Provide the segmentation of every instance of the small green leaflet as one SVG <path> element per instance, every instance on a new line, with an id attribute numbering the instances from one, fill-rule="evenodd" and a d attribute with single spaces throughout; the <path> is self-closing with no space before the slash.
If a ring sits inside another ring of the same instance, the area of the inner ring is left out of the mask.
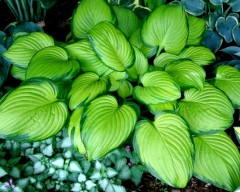
<path id="1" fill-rule="evenodd" d="M 22 68 L 26 69 L 32 57 L 40 50 L 46 47 L 53 46 L 54 46 L 54 42 L 53 38 L 42 32 L 33 32 L 28 35 L 19 37 L 15 40 L 13 44 L 3 55 L 7 60 L 9 60 L 12 64 Z"/>
<path id="2" fill-rule="evenodd" d="M 6 139 L 10 139 L 18 141 L 30 142 L 45 139 L 54 135 L 63 127 L 67 118 L 68 114 L 68 110 L 64 100 L 58 98 L 59 91 L 57 87 L 50 81 L 45 79 L 40 78 L 38 79 L 33 79 L 26 81 L 20 86 L 14 90 L 3 97 L 0 103 L 0 137 Z"/>
<path id="3" fill-rule="evenodd" d="M 237 189 L 240 185 L 240 157 L 238 149 L 233 142 L 225 132 L 220 132 L 216 134 L 200 135 L 194 138 L 195 150 L 194 175 L 205 182 L 210 183 L 221 188 L 225 189 L 229 191 L 233 191 Z"/>
<path id="4" fill-rule="evenodd" d="M 86 150 L 83 144 L 81 137 L 81 120 L 84 108 L 85 107 L 78 107 L 80 108 L 76 108 L 72 113 L 69 122 L 68 130 L 68 134 L 70 138 L 75 149 L 81 154 L 85 154 L 86 152 Z"/>
<path id="5" fill-rule="evenodd" d="M 77 77 L 73 82 L 72 87 L 69 93 L 68 97 L 70 98 L 69 101 L 69 106 L 71 110 L 75 109 L 79 106 L 81 105 L 89 102 L 98 96 L 103 94 L 107 92 L 109 90 L 110 86 L 110 81 L 108 77 L 106 76 L 100 78 L 98 75 L 92 72 L 87 72 Z"/>
<path id="6" fill-rule="evenodd" d="M 106 66 L 97 55 L 93 49 L 88 39 L 84 39 L 68 45 L 66 46 L 65 47 L 69 54 L 71 58 L 76 59 L 81 62 L 81 67 L 84 72 L 94 72 L 101 76 L 102 75 L 106 75 L 112 72 L 113 70 Z"/>
<path id="7" fill-rule="evenodd" d="M 202 44 L 203 36 L 204 33 L 206 28 L 206 23 L 204 19 L 195 17 L 190 15 L 189 14 L 187 18 L 188 20 L 189 32 L 187 40 L 187 46 L 195 45 L 200 45 Z"/>
<path id="8" fill-rule="evenodd" d="M 135 151 L 137 151 L 142 163 L 146 166 L 152 174 L 165 183 L 174 187 L 180 188 L 184 188 L 187 184 L 191 177 L 193 172 L 193 156 L 194 150 L 186 122 L 179 116 L 175 114 L 162 112 L 156 115 L 154 122 L 146 120 L 139 121 L 136 126 L 136 130 L 133 143 Z"/>
<path id="9" fill-rule="evenodd" d="M 165 111 L 175 111 L 175 110 L 177 107 L 177 102 L 176 100 L 174 101 L 167 102 L 165 103 L 155 104 L 151 104 L 147 106 L 150 112 L 155 115 L 160 112 Z"/>
<path id="10" fill-rule="evenodd" d="M 187 18 L 183 7 L 178 5 L 173 5 L 167 4 L 169 5 L 162 5 L 155 9 L 150 15 L 144 23 L 141 33 L 143 42 L 150 46 L 159 46 L 157 56 L 163 49 L 167 52 L 174 54 L 179 54 L 186 44 L 188 35 Z"/>
<path id="11" fill-rule="evenodd" d="M 132 96 L 132 92 L 133 88 L 132 84 L 128 81 L 127 80 L 123 80 L 119 82 L 119 88 L 117 90 L 118 95 L 123 98 L 125 99 L 126 98 L 130 96 Z"/>
<path id="12" fill-rule="evenodd" d="M 205 81 L 205 77 L 206 75 L 204 69 L 200 66 L 191 61 L 187 60 L 182 60 L 184 61 L 179 60 L 178 61 L 170 63 L 165 67 L 165 71 L 173 77 L 182 90 L 187 89 L 193 87 L 200 90 L 203 89 L 203 85 Z"/>
<path id="13" fill-rule="evenodd" d="M 167 72 L 161 71 L 154 71 L 152 72 L 148 72 L 143 75 L 141 79 L 141 82 L 143 86 L 138 86 L 134 87 L 133 91 L 133 95 L 138 101 L 148 105 L 151 104 L 156 104 L 163 103 L 176 100 L 181 97 L 181 94 L 180 89 L 176 82 L 173 79 Z"/>
<path id="14" fill-rule="evenodd" d="M 11 75 L 15 78 L 20 80 L 23 81 L 25 80 L 26 73 L 26 69 L 18 67 L 14 65 L 12 65 L 11 70 Z"/>
<path id="15" fill-rule="evenodd" d="M 34 55 L 27 69 L 26 75 L 26 79 L 29 79 L 35 77 L 45 77 L 54 80 L 68 80 L 72 78 L 77 75 L 80 70 L 80 65 L 78 61 L 74 60 L 69 60 L 67 52 L 62 48 L 57 46 L 51 46 L 53 47 L 48 47 L 43 49 Z"/>
<path id="16" fill-rule="evenodd" d="M 122 32 L 114 27 L 114 25 L 108 22 L 102 22 L 93 27 L 89 33 L 89 38 L 92 46 L 95 51 L 105 65 L 112 69 L 116 71 L 124 71 L 128 68 L 132 66 L 134 61 L 134 52 L 130 44 L 125 37 Z"/>
<path id="17" fill-rule="evenodd" d="M 72 26 L 71 24 L 73 37 L 77 39 L 84 39 L 88 38 L 88 32 L 97 24 L 103 21 L 108 21 L 113 23 L 115 22 L 115 18 L 110 8 L 104 0 L 81 0 L 79 4 L 73 15 L 72 20 Z"/>
<path id="18" fill-rule="evenodd" d="M 95 160 L 100 158 L 123 143 L 128 137 L 133 130 L 137 120 L 137 116 L 135 110 L 131 106 L 127 104 L 119 105 L 115 97 L 110 95 L 106 95 L 97 98 L 92 101 L 88 107 L 87 105 L 86 111 L 82 119 L 84 120 L 82 127 L 82 134 L 81 132 L 83 142 L 86 148 L 87 154 L 89 160 Z"/>
<path id="19" fill-rule="evenodd" d="M 184 92 L 184 99 L 180 100 L 178 104 L 178 112 L 188 123 L 191 131 L 197 134 L 218 132 L 227 129 L 233 122 L 233 116 L 234 110 L 232 105 L 230 101 L 224 93 L 215 87 L 207 83 L 205 83 L 202 91 L 192 88 Z"/>
<path id="20" fill-rule="evenodd" d="M 220 65 L 222 66 L 217 67 L 216 72 L 216 77 L 212 80 L 213 84 L 225 93 L 232 102 L 235 107 L 240 107 L 240 74 L 239 70 L 231 66 L 224 65 Z"/>
<path id="21" fill-rule="evenodd" d="M 137 30 L 140 26 L 141 28 L 142 23 L 135 13 L 131 10 L 123 7 L 117 6 L 113 6 L 113 9 L 116 15 L 117 19 L 117 23 L 118 27 L 124 34 L 128 39 L 136 29 Z"/>

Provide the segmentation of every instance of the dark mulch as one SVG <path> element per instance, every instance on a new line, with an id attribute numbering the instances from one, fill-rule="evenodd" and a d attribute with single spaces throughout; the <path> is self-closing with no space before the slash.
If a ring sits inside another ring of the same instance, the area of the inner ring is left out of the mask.
<path id="1" fill-rule="evenodd" d="M 70 32 L 70 28 L 69 19 L 71 18 L 73 11 L 76 7 L 79 1 L 75 0 L 69 0 L 64 1 L 62 0 L 58 0 L 56 5 L 47 12 L 47 16 L 45 21 L 46 25 L 44 28 L 45 32 L 52 36 L 59 41 L 65 41 L 66 35 Z M 176 189 L 162 183 L 158 180 L 149 174 L 144 174 L 141 183 L 136 187 L 131 181 L 124 181 L 124 185 L 127 189 L 127 191 L 132 192 L 190 192 L 225 192 L 225 190 L 220 189 L 213 186 L 205 183 L 193 177 L 185 189 Z M 15 21 L 13 16 L 6 5 L 5 5 L 4 1 L 0 1 L 0 30 L 2 30 L 10 23 Z"/>

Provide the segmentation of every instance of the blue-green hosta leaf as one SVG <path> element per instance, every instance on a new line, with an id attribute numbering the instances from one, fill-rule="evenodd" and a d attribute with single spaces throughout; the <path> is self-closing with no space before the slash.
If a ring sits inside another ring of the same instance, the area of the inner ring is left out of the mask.
<path id="1" fill-rule="evenodd" d="M 7 78 L 8 77 L 8 73 L 10 69 L 11 63 L 6 60 L 2 57 L 2 54 L 7 50 L 3 47 L 4 46 L 0 44 L 0 87 L 1 87 Z"/>
<path id="2" fill-rule="evenodd" d="M 140 28 L 136 30 L 131 36 L 129 40 L 131 44 L 135 46 L 143 53 L 145 57 L 150 58 L 156 54 L 157 50 L 157 46 L 152 47 L 145 44 L 143 42 L 141 38 L 141 28 Z"/>
<path id="3" fill-rule="evenodd" d="M 209 14 L 207 24 L 210 29 L 214 29 L 215 27 L 216 22 L 218 18 L 222 16 L 222 15 L 215 11 L 216 12 L 210 13 Z"/>
<path id="4" fill-rule="evenodd" d="M 230 0 L 227 2 L 231 7 L 233 12 L 239 12 L 240 10 L 240 2 L 237 0 Z"/>
<path id="5" fill-rule="evenodd" d="M 222 65 L 216 68 L 216 76 L 213 81 L 213 84 L 225 93 L 232 102 L 235 107 L 240 107 L 240 71 L 232 66 Z"/>
<path id="6" fill-rule="evenodd" d="M 214 5 L 222 5 L 224 3 L 228 2 L 230 0 L 210 0 L 210 2 Z"/>
<path id="7" fill-rule="evenodd" d="M 94 50 L 106 66 L 116 71 L 124 71 L 128 68 L 132 66 L 134 61 L 134 52 L 130 44 L 125 37 L 122 32 L 114 27 L 111 23 L 107 22 L 103 22 L 98 24 L 94 27 L 92 29 L 89 33 L 90 37 L 90 41 Z"/>
<path id="8" fill-rule="evenodd" d="M 115 91 L 119 88 L 120 84 L 120 81 L 125 80 L 127 79 L 128 75 L 126 72 L 119 72 L 115 71 L 113 72 L 108 75 L 110 79 L 111 85 L 109 92 L 110 91 Z"/>
<path id="9" fill-rule="evenodd" d="M 18 67 L 14 65 L 12 65 L 11 70 L 11 74 L 13 77 L 22 81 L 23 81 L 27 78 L 25 78 L 26 74 L 26 69 Z"/>
<path id="10" fill-rule="evenodd" d="M 147 7 L 151 10 L 153 10 L 160 6 L 160 5 L 165 4 L 166 0 L 144 0 L 144 5 Z"/>
<path id="11" fill-rule="evenodd" d="M 73 15 L 72 20 L 71 26 L 72 28 L 72 33 L 75 38 L 80 39 L 84 39 L 88 38 L 88 32 L 97 24 L 103 21 L 108 21 L 114 23 L 115 19 L 112 13 L 110 8 L 104 0 L 82 0 L 79 4 Z"/>
<path id="12" fill-rule="evenodd" d="M 205 135 L 201 135 L 194 137 L 195 151 L 194 175 L 205 182 L 210 183 L 218 187 L 225 189 L 229 191 L 233 191 L 240 186 L 240 157 L 239 152 L 237 148 L 233 142 L 228 136 L 225 132 L 220 132 L 216 134 Z"/>
<path id="13" fill-rule="evenodd" d="M 132 95 L 133 86 L 132 85 L 129 81 L 125 80 L 123 80 L 119 82 L 119 88 L 117 90 L 118 95 L 123 98 L 126 98 Z"/>
<path id="14" fill-rule="evenodd" d="M 236 46 L 231 46 L 227 47 L 223 49 L 219 50 L 221 51 L 228 54 L 233 55 L 240 57 L 240 47 Z"/>
<path id="15" fill-rule="evenodd" d="M 147 167 L 152 174 L 165 183 L 174 187 L 180 188 L 184 188 L 187 184 L 192 175 L 193 169 L 193 154 L 194 150 L 188 130 L 186 123 L 182 118 L 177 115 L 169 113 L 161 113 L 157 115 L 156 114 L 154 122 L 146 120 L 139 121 L 136 126 L 136 131 L 134 137 L 134 148 L 137 152 L 140 158 L 142 163 Z"/>
<path id="16" fill-rule="evenodd" d="M 162 5 L 153 11 L 148 18 L 144 23 L 141 33 L 142 37 L 144 43 L 151 46 L 158 46 L 158 52 L 159 54 L 163 48 L 167 52 L 174 54 L 178 54 L 183 49 L 186 44 L 188 34 L 187 19 L 185 12 L 182 6 L 177 5 L 173 5 L 167 4 L 169 5 Z"/>
<path id="17" fill-rule="evenodd" d="M 142 75 L 147 72 L 149 64 L 148 65 L 148 61 L 147 59 L 144 55 L 137 47 L 133 46 L 133 47 L 135 54 L 135 60 L 133 66 L 131 68 L 127 69 L 127 72 L 129 76 L 129 80 L 134 81 L 138 80 L 140 74 L 141 75 Z"/>
<path id="18" fill-rule="evenodd" d="M 180 100 L 178 110 L 179 114 L 188 122 L 191 131 L 195 133 L 207 133 L 221 131 L 226 129 L 232 124 L 233 120 L 233 116 L 234 110 L 230 101 L 224 93 L 215 87 L 205 82 L 203 90 L 200 91 L 194 88 L 188 90 L 184 92 L 184 99 Z"/>
<path id="19" fill-rule="evenodd" d="M 172 101 L 164 103 L 156 104 L 152 104 L 147 106 L 150 112 L 155 115 L 160 112 L 165 111 L 174 111 L 177 107 L 177 101 L 175 100 L 176 101 Z"/>
<path id="20" fill-rule="evenodd" d="M 185 89 L 191 88 L 193 87 L 200 90 L 203 88 L 203 83 L 204 85 L 206 75 L 204 69 L 200 66 L 191 61 L 187 60 L 183 60 L 182 62 L 181 60 L 179 61 L 173 62 L 169 64 L 165 67 L 165 71 L 173 77 L 175 81 L 180 87 L 180 88 L 184 90 Z"/>
<path id="21" fill-rule="evenodd" d="M 105 93 L 109 90 L 110 86 L 110 82 L 108 76 L 100 77 L 96 74 L 92 72 L 87 72 L 77 77 L 73 82 L 72 87 L 69 93 L 68 97 L 70 98 L 69 102 L 69 106 L 71 110 L 75 109 L 79 106 L 85 104 L 83 103 L 88 103 L 96 97 Z"/>
<path id="22" fill-rule="evenodd" d="M 202 43 L 203 37 L 206 27 L 206 21 L 204 19 L 195 17 L 190 15 L 186 18 L 188 18 L 189 36 L 188 34 L 187 44 L 185 45 L 201 45 Z"/>
<path id="23" fill-rule="evenodd" d="M 106 66 L 97 55 L 93 49 L 89 41 L 90 40 L 84 39 L 66 46 L 65 47 L 71 57 L 80 61 L 82 70 L 85 72 L 94 72 L 98 74 L 99 76 L 104 75 L 106 75 L 112 72 L 113 70 Z"/>
<path id="24" fill-rule="evenodd" d="M 68 54 L 67 53 L 63 48 L 55 46 L 51 46 L 53 47 L 47 47 L 41 50 L 37 53 L 34 56 L 29 64 L 29 65 L 26 72 L 26 79 L 29 79 L 35 77 L 44 77 L 55 80 L 67 80 L 72 78 L 77 75 L 80 70 L 80 65 L 78 61 L 76 60 L 69 60 Z"/>
<path id="25" fill-rule="evenodd" d="M 19 37 L 8 50 L 4 53 L 4 57 L 9 60 L 12 64 L 18 66 L 18 67 L 27 68 L 28 65 L 33 56 L 40 50 L 46 47 L 53 46 L 54 42 L 53 38 L 44 33 L 40 32 L 34 32 L 28 35 Z"/>
<path id="26" fill-rule="evenodd" d="M 113 9 L 116 15 L 117 19 L 117 23 L 118 27 L 124 34 L 128 39 L 136 29 L 137 30 L 140 26 L 141 28 L 142 23 L 135 13 L 131 10 L 123 7 L 117 6 L 113 6 Z"/>
<path id="27" fill-rule="evenodd" d="M 240 127 L 234 127 L 235 134 L 239 144 L 240 144 Z"/>
<path id="28" fill-rule="evenodd" d="M 213 52 L 215 53 L 221 46 L 223 42 L 223 38 L 215 31 L 213 31 L 213 30 L 209 28 L 210 29 L 206 29 L 205 34 L 204 32 L 203 45 L 208 48 Z"/>
<path id="29" fill-rule="evenodd" d="M 77 149 L 80 154 L 85 154 L 86 152 L 86 150 L 81 138 L 81 120 L 83 113 L 83 111 L 84 107 L 82 106 L 76 109 L 75 109 L 71 115 L 68 128 L 68 134 L 71 140 L 72 140 L 72 144 L 75 149 Z"/>
<path id="30" fill-rule="evenodd" d="M 143 103 L 148 105 L 151 104 L 156 104 L 163 103 L 176 100 L 176 99 L 180 98 L 181 95 L 179 86 L 177 84 L 169 74 L 163 71 L 152 71 L 154 72 L 149 72 L 144 74 L 142 78 L 140 79 L 143 86 L 138 86 L 134 87 L 133 92 L 134 97 L 139 101 Z"/>
<path id="31" fill-rule="evenodd" d="M 179 56 L 180 58 L 184 58 L 192 60 L 195 63 L 201 66 L 209 65 L 210 64 L 214 62 L 215 62 L 216 59 L 214 54 L 211 51 L 211 50 L 205 47 L 201 46 L 191 46 L 184 49 Z"/>
<path id="32" fill-rule="evenodd" d="M 181 4 L 185 7 L 186 11 L 192 15 L 197 16 L 201 15 L 203 14 L 205 10 L 204 11 L 205 6 L 205 2 L 202 0 L 190 0 L 192 1 L 186 0 L 181 0 Z"/>
<path id="33" fill-rule="evenodd" d="M 52 136 L 56 134 L 64 125 L 68 115 L 68 110 L 66 105 L 62 99 L 58 99 L 59 90 L 54 84 L 47 80 L 43 79 L 34 79 L 26 82 L 2 98 L 0 106 L 0 134 L 1 138 L 17 140 L 18 141 L 31 141 L 42 140 Z"/>
<path id="34" fill-rule="evenodd" d="M 89 160 L 94 159 L 98 159 L 102 157 L 112 150 L 117 147 L 125 141 L 133 130 L 137 120 L 137 116 L 135 111 L 132 107 L 127 104 L 119 105 L 115 97 L 109 95 L 105 95 L 97 98 L 91 102 L 86 111 L 82 128 L 82 139 L 86 149 Z"/>
<path id="35" fill-rule="evenodd" d="M 224 17 L 219 17 L 216 22 L 216 29 L 220 35 L 224 38 L 227 43 L 229 43 L 233 40 L 232 31 L 234 27 L 238 25 L 238 19 L 237 21 L 236 17 L 232 16 L 227 16 L 226 20 Z"/>
<path id="36" fill-rule="evenodd" d="M 238 44 L 239 47 L 240 45 L 240 25 L 235 25 L 237 26 L 233 27 L 232 33 L 234 41 Z"/>

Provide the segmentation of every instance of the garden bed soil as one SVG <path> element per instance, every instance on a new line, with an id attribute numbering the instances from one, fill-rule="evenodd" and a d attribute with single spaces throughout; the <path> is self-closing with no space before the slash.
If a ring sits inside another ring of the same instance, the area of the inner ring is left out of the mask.
<path id="1" fill-rule="evenodd" d="M 58 0 L 55 6 L 48 10 L 45 22 L 46 26 L 44 27 L 44 31 L 55 38 L 58 41 L 65 41 L 67 35 L 70 31 L 70 23 L 69 21 L 72 15 L 73 11 L 77 6 L 78 2 L 77 0 Z M 125 188 L 126 188 L 128 192 L 225 192 L 225 190 L 221 189 L 209 184 L 203 182 L 194 177 L 191 179 L 186 188 L 182 189 L 176 189 L 172 187 L 162 183 L 154 177 L 149 174 L 145 173 L 142 178 L 141 183 L 136 187 L 131 181 L 125 181 L 123 184 Z M 5 27 L 10 23 L 15 21 L 14 17 L 8 8 L 2 0 L 0 3 L 0 30 L 4 30 Z"/>

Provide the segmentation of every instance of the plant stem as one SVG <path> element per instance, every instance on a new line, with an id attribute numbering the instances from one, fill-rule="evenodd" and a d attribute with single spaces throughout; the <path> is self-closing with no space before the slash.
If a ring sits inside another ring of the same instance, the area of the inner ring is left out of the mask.
<path id="1" fill-rule="evenodd" d="M 23 17 L 21 6 L 19 2 L 19 0 L 15 0 L 17 6 L 19 17 L 19 21 L 23 21 L 24 20 Z"/>
<path id="2" fill-rule="evenodd" d="M 18 13 L 16 9 L 15 4 L 13 0 L 5 0 L 5 2 L 15 17 L 18 22 L 20 18 L 19 17 Z"/>

